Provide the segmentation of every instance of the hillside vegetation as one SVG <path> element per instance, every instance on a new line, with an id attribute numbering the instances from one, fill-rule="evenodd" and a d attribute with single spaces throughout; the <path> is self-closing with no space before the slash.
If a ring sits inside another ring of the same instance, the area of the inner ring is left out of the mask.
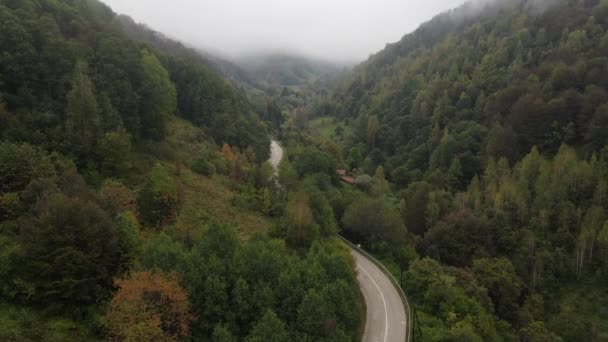
<path id="1" fill-rule="evenodd" d="M 322 135 L 311 139 L 294 129 L 284 132 L 284 139 L 293 143 L 295 152 L 309 145 L 357 178 L 355 187 L 334 186 L 325 192 L 344 233 L 372 249 L 402 274 L 405 291 L 418 309 L 423 340 L 459 340 L 588 341 L 605 339 L 608 333 L 608 314 L 602 306 L 608 299 L 605 292 L 608 281 L 608 205 L 606 201 L 608 177 L 608 1 L 560 1 L 476 1 L 440 15 L 361 64 L 335 90 L 308 113 L 308 117 L 334 117 L 354 134 L 334 134 L 312 127 L 310 132 Z"/>
<path id="2" fill-rule="evenodd" d="M 275 184 L 272 167 L 266 162 L 269 148 L 268 126 L 253 109 L 246 97 L 196 56 L 184 52 L 180 44 L 163 38 L 160 42 L 130 40 L 125 31 L 149 32 L 128 27 L 108 8 L 96 0 L 0 0 L 0 269 L 0 341 L 85 341 L 108 340 L 133 341 L 229 341 L 356 340 L 362 314 L 352 261 L 347 251 L 333 239 L 330 232 L 299 244 L 281 238 L 278 227 L 295 230 L 295 221 L 287 213 L 284 190 Z"/>
<path id="3" fill-rule="evenodd" d="M 241 81 L 237 83 L 242 86 L 251 101 L 260 112 L 265 112 L 269 121 L 275 123 L 275 128 L 279 128 L 283 121 L 310 106 L 316 99 L 327 95 L 333 82 L 347 72 L 348 67 L 312 58 L 282 53 L 271 53 L 240 57 L 235 61 L 248 76 L 249 83 Z M 276 110 L 283 114 L 281 120 L 276 119 L 277 115 Z"/>

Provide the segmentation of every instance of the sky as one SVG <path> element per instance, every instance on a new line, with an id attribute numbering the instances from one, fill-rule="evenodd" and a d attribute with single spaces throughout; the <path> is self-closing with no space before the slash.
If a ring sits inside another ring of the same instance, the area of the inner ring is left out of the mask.
<path id="1" fill-rule="evenodd" d="M 136 21 L 192 46 L 231 58 L 252 54 L 281 52 L 298 54 L 338 62 L 359 62 L 383 48 L 388 43 L 397 41 L 437 14 L 456 7 L 466 0 L 168 0 L 102 0 L 116 12 L 130 16 Z"/>

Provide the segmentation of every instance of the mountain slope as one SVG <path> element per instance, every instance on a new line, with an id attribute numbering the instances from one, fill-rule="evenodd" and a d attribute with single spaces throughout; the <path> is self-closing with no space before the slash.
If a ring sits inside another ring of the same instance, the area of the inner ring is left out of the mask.
<path id="1" fill-rule="evenodd" d="M 295 245 L 268 233 L 274 225 L 287 232 L 296 231 L 293 216 L 287 214 L 284 189 L 276 184 L 271 166 L 265 162 L 269 147 L 268 127 L 255 114 L 245 96 L 199 58 L 186 52 L 178 43 L 162 38 L 162 45 L 130 40 L 113 11 L 96 0 L 0 0 L 0 264 L 0 341 L 86 341 L 109 340 L 165 341 L 182 340 L 356 340 L 362 313 L 352 261 L 347 250 L 332 238 L 333 226 Z M 315 217 L 315 227 L 332 213 L 325 211 Z"/>
<path id="2" fill-rule="evenodd" d="M 267 115 L 272 113 L 273 107 L 278 107 L 289 116 L 293 116 L 297 110 L 302 110 L 311 105 L 315 99 L 327 95 L 331 86 L 339 76 L 345 74 L 348 67 L 306 57 L 281 53 L 269 53 L 240 57 L 234 62 L 246 72 L 255 83 L 246 84 L 244 88 L 252 102 L 259 108 L 266 106 Z"/>
<path id="3" fill-rule="evenodd" d="M 419 310 L 423 340 L 602 340 L 608 332 L 606 311 L 600 308 L 608 299 L 602 292 L 608 278 L 608 204 L 605 200 L 608 162 L 608 1 L 477 1 L 438 16 L 360 65 L 334 91 L 332 96 L 311 111 L 311 115 L 337 117 L 336 132 L 314 139 L 318 147 L 355 176 L 354 188 L 341 190 L 332 203 L 345 235 L 367 246 L 404 273 L 405 292 Z"/>
<path id="4" fill-rule="evenodd" d="M 145 85 L 146 75 L 145 64 L 140 64 L 141 54 L 147 47 L 126 37 L 116 15 L 104 5 L 93 1 L 80 2 L 72 5 L 64 2 L 41 3 L 25 1 L 15 3 L 3 10 L 3 20 L 6 28 L 1 48 L 5 51 L 0 78 L 0 91 L 10 110 L 38 110 L 47 112 L 46 120 L 52 120 L 43 131 L 53 128 L 60 123 L 69 87 L 68 82 L 77 60 L 86 64 L 86 73 L 99 96 L 98 103 L 103 106 L 103 115 L 116 111 L 128 132 L 138 138 L 150 138 L 154 136 L 142 131 L 142 127 L 149 118 L 150 100 L 156 98 Z M 246 99 L 230 85 L 200 62 L 196 56 L 179 47 L 179 43 L 164 39 L 164 55 L 156 55 L 168 72 L 177 89 L 177 114 L 186 117 L 199 125 L 220 144 L 225 142 L 243 148 L 253 145 L 262 160 L 266 157 L 269 142 L 257 117 L 250 108 Z M 216 126 L 236 121 L 236 125 L 230 134 L 217 135 Z M 245 129 L 237 122 L 243 122 L 254 130 Z M 185 95 L 189 98 L 189 102 L 184 100 Z M 27 141 L 30 137 L 22 137 Z"/>
<path id="5" fill-rule="evenodd" d="M 589 123 L 598 118 L 596 112 L 605 100 L 606 81 L 606 19 L 605 6 L 580 5 L 572 4 L 552 7 L 537 15 L 525 2 L 483 12 L 477 20 L 455 23 L 450 18 L 462 11 L 468 11 L 467 7 L 438 17 L 401 41 L 374 56 L 359 67 L 334 95 L 337 116 L 363 119 L 359 127 L 361 140 L 365 142 L 367 118 L 376 115 L 381 123 L 374 146 L 391 155 L 404 155 L 426 151 L 429 158 L 436 149 L 443 135 L 471 130 L 467 134 L 476 137 L 478 145 L 470 147 L 494 157 L 505 157 L 514 162 L 536 145 L 543 151 L 555 153 L 562 142 L 586 147 L 591 151 L 602 145 L 603 141 L 595 141 Z M 436 156 L 416 165 L 404 165 L 411 171 L 418 169 L 425 171 L 429 166 L 447 168 L 452 158 Z M 404 164 L 404 160 L 394 158 L 387 166 L 391 171 Z M 479 172 L 478 168 L 467 173 L 467 180 Z M 513 144 L 506 145 L 498 142 L 513 138 Z M 435 30 L 441 39 L 427 34 Z M 465 122 L 474 122 L 484 127 L 476 127 Z M 534 124 L 543 121 L 548 127 Z"/>
<path id="6" fill-rule="evenodd" d="M 239 57 L 233 61 L 196 49 L 185 46 L 182 42 L 175 41 L 156 31 L 141 24 L 136 23 L 132 18 L 124 15 L 118 15 L 116 20 L 130 38 L 151 45 L 161 52 L 200 62 L 230 81 L 244 95 L 248 98 L 256 112 L 277 130 L 284 119 L 281 109 L 286 114 L 292 114 L 297 109 L 302 109 L 312 104 L 313 99 L 327 94 L 332 83 L 341 75 L 345 73 L 345 66 L 340 66 L 332 63 L 294 55 L 277 53 L 262 53 Z"/>

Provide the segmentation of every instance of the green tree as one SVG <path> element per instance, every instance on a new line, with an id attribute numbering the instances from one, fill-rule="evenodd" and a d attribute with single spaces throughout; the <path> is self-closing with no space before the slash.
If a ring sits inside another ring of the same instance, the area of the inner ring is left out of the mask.
<path id="1" fill-rule="evenodd" d="M 171 80 L 167 71 L 154 54 L 145 49 L 141 51 L 141 62 L 144 69 L 142 86 L 140 92 L 142 98 L 147 99 L 142 103 L 141 112 L 142 135 L 146 138 L 158 140 L 163 139 L 167 133 L 167 124 L 168 118 L 174 114 L 176 109 L 176 90 Z"/>
<path id="2" fill-rule="evenodd" d="M 427 246 L 427 254 L 437 258 L 448 265 L 462 266 L 471 264 L 473 256 L 485 256 L 494 253 L 494 241 L 495 237 L 493 231 L 484 220 L 476 217 L 468 211 L 453 212 L 434 226 L 424 235 L 425 246 Z"/>
<path id="3" fill-rule="evenodd" d="M 266 110 L 265 115 L 263 119 L 269 121 L 274 129 L 279 129 L 285 120 L 280 108 L 276 100 L 271 100 L 273 101 L 268 100 L 266 106 Z"/>
<path id="4" fill-rule="evenodd" d="M 324 173 L 335 178 L 336 176 L 337 165 L 334 159 L 326 153 L 314 147 L 308 147 L 304 148 L 296 157 L 294 165 L 295 168 L 300 177 L 312 175 L 319 173 Z"/>
<path id="5" fill-rule="evenodd" d="M 364 237 L 373 243 L 383 241 L 387 243 L 397 245 L 404 242 L 407 231 L 402 221 L 396 206 L 387 199 L 373 199 L 366 197 L 358 197 L 346 209 L 342 221 L 346 230 L 360 237 Z"/>
<path id="6" fill-rule="evenodd" d="M 100 160 L 100 169 L 105 175 L 112 176 L 118 176 L 126 174 L 131 164 L 130 159 L 131 146 L 130 135 L 123 130 L 119 131 L 106 133 L 99 141 L 96 148 L 97 154 Z"/>
<path id="7" fill-rule="evenodd" d="M 513 266 L 509 260 L 505 258 L 486 259 L 473 260 L 473 271 L 480 284 L 488 290 L 488 295 L 493 301 L 496 313 L 500 317 L 512 321 L 516 319 L 515 315 L 519 306 L 519 301 L 522 285 L 521 281 L 517 275 Z"/>
<path id="8" fill-rule="evenodd" d="M 377 135 L 380 127 L 379 121 L 377 116 L 373 115 L 369 116 L 367 124 L 367 143 L 373 148 L 375 147 Z"/>
<path id="9" fill-rule="evenodd" d="M 142 222 L 145 226 L 152 227 L 158 227 L 166 225 L 176 216 L 177 206 L 177 187 L 174 180 L 165 168 L 160 164 L 156 164 L 150 173 L 146 182 L 137 197 L 137 203 Z"/>
<path id="10" fill-rule="evenodd" d="M 117 219 L 116 222 L 119 238 L 119 247 L 121 251 L 121 264 L 122 266 L 121 271 L 128 271 L 140 255 L 142 243 L 140 233 L 140 226 L 135 214 L 129 211 L 127 211 L 120 214 Z"/>
<path id="11" fill-rule="evenodd" d="M 309 291 L 303 299 L 299 307 L 297 323 L 298 329 L 305 333 L 312 339 L 321 339 L 328 336 L 332 331 L 328 331 L 329 326 L 329 322 L 333 317 L 332 311 L 328 304 L 320 294 L 313 289 Z"/>
<path id="12" fill-rule="evenodd" d="M 201 255 L 207 258 L 214 256 L 226 262 L 230 262 L 234 256 L 239 246 L 239 242 L 236 230 L 232 226 L 228 225 L 210 224 L 206 231 L 200 240 L 195 243 L 194 250 Z"/>
<path id="13" fill-rule="evenodd" d="M 351 282 L 349 285 L 345 279 L 338 279 L 337 281 L 327 285 L 322 290 L 322 297 L 325 298 L 332 307 L 337 323 L 342 327 L 344 331 L 351 332 L 355 331 L 361 322 L 363 311 L 360 300 L 358 300 L 359 295 L 358 293 L 359 289 Z"/>
<path id="14" fill-rule="evenodd" d="M 237 342 L 237 339 L 226 326 L 218 324 L 214 327 L 213 334 L 211 340 L 213 342 Z"/>
<path id="15" fill-rule="evenodd" d="M 598 242 L 601 248 L 603 249 L 602 254 L 602 260 L 603 266 L 605 270 L 608 269 L 608 220 L 603 226 L 601 231 L 599 232 L 598 237 Z"/>
<path id="16" fill-rule="evenodd" d="M 270 195 L 270 191 L 268 188 L 264 188 L 263 191 L 263 210 L 266 215 L 270 215 L 273 207 L 272 204 L 272 200 Z"/>
<path id="17" fill-rule="evenodd" d="M 410 184 L 402 196 L 405 201 L 406 202 L 402 212 L 403 220 L 408 229 L 413 233 L 421 235 L 426 231 L 427 206 L 429 201 L 429 195 L 432 189 L 428 183 L 424 182 L 415 182 Z"/>
<path id="18" fill-rule="evenodd" d="M 313 214 L 309 204 L 309 196 L 303 192 L 298 192 L 289 197 L 287 208 L 288 217 L 290 218 L 291 223 L 295 230 L 293 238 L 296 240 L 298 245 L 308 245 L 315 238 L 314 229 L 312 226 L 314 222 Z"/>
<path id="19" fill-rule="evenodd" d="M 370 190 L 373 195 L 378 196 L 382 196 L 388 194 L 390 191 L 390 186 L 384 175 L 384 168 L 380 164 L 376 169 L 374 176 L 372 185 Z"/>
<path id="20" fill-rule="evenodd" d="M 449 169 L 447 175 L 447 184 L 450 189 L 457 190 L 462 190 L 462 180 L 463 176 L 461 163 L 460 158 L 456 157 L 452 161 Z"/>
<path id="21" fill-rule="evenodd" d="M 20 144 L 5 142 L 0 142 L 0 194 L 11 192 L 21 191 L 33 180 L 37 178 L 46 178 L 55 176 L 56 172 L 51 159 L 42 149 L 28 144 Z"/>
<path id="22" fill-rule="evenodd" d="M 547 328 L 543 322 L 537 321 L 533 321 L 525 327 L 519 331 L 519 336 L 521 341 L 528 342 L 534 342 L 557 341 L 562 341 L 562 339 L 554 333 Z"/>
<path id="23" fill-rule="evenodd" d="M 183 245 L 173 239 L 165 233 L 161 233 L 150 236 L 142 242 L 140 257 L 138 261 L 144 269 L 158 269 L 165 272 L 177 272 L 184 273 L 186 270 L 186 266 L 189 256 Z"/>
<path id="24" fill-rule="evenodd" d="M 51 307 L 65 307 L 83 312 L 86 307 L 108 294 L 112 286 L 112 280 L 120 268 L 121 254 L 130 252 L 120 250 L 119 240 L 121 236 L 117 228 L 103 211 L 93 204 L 60 195 L 56 195 L 48 199 L 47 207 L 42 207 L 30 226 L 24 227 L 21 240 L 28 257 L 28 268 L 30 279 L 35 288 L 33 299 Z"/>
<path id="25" fill-rule="evenodd" d="M 427 211 L 427 215 L 426 224 L 431 227 L 439 220 L 441 212 L 440 213 L 441 208 L 440 207 L 437 199 L 438 195 L 436 192 L 431 192 L 429 195 L 429 199 L 426 210 Z"/>
<path id="26" fill-rule="evenodd" d="M 102 132 L 111 132 L 120 131 L 124 129 L 124 125 L 120 114 L 116 108 L 113 105 L 111 101 L 107 95 L 101 94 L 98 98 L 99 105 L 102 119 L 101 122 Z"/>
<path id="27" fill-rule="evenodd" d="M 595 112 L 592 118 L 588 128 L 586 136 L 586 140 L 596 148 L 600 148 L 606 145 L 608 141 L 606 137 L 608 133 L 608 104 L 599 107 Z"/>
<path id="28" fill-rule="evenodd" d="M 291 341 L 285 325 L 272 310 L 267 310 L 259 321 L 255 325 L 253 329 L 246 339 L 247 342 L 284 342 Z"/>
<path id="29" fill-rule="evenodd" d="M 263 162 L 260 166 L 256 168 L 256 185 L 258 188 L 263 187 L 270 187 L 276 179 L 272 177 L 275 175 L 275 170 L 269 162 Z"/>
<path id="30" fill-rule="evenodd" d="M 67 96 L 66 119 L 65 125 L 66 133 L 70 140 L 71 148 L 82 156 L 91 151 L 101 134 L 101 115 L 94 87 L 88 75 L 88 66 L 83 60 L 76 63 L 71 82 L 71 89 Z"/>
<path id="31" fill-rule="evenodd" d="M 26 257 L 24 249 L 17 239 L 3 235 L 0 235 L 0 277 L 5 280 L 1 286 L 0 284 L 0 295 L 4 298 L 10 299 L 19 296 L 23 289 L 19 289 L 19 280 L 22 273 L 21 269 Z"/>

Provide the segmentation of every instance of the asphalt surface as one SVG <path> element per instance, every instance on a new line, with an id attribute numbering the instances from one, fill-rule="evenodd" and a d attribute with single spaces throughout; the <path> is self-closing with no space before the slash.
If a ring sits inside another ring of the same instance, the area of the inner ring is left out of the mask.
<path id="1" fill-rule="evenodd" d="M 367 309 L 366 314 L 366 323 L 363 338 L 363 342 L 405 342 L 407 318 L 404 306 L 398 291 L 393 285 L 387 276 L 374 264 L 356 250 L 352 249 L 350 250 L 356 261 L 357 277 L 361 291 L 364 297 Z"/>
<path id="2" fill-rule="evenodd" d="M 275 175 L 278 175 L 278 167 L 283 157 L 283 150 L 282 148 L 277 141 L 273 140 L 271 142 L 271 146 L 270 157 L 269 161 L 275 170 Z"/>
<path id="3" fill-rule="evenodd" d="M 398 291 L 393 285 L 387 276 L 374 264 L 356 250 L 352 249 L 350 250 L 356 261 L 357 279 L 366 304 L 366 323 L 363 338 L 363 342 L 405 342 L 407 319 L 405 309 Z M 271 140 L 271 155 L 269 161 L 275 170 L 275 174 L 278 174 L 278 167 L 283 157 L 283 150 L 277 141 Z"/>

